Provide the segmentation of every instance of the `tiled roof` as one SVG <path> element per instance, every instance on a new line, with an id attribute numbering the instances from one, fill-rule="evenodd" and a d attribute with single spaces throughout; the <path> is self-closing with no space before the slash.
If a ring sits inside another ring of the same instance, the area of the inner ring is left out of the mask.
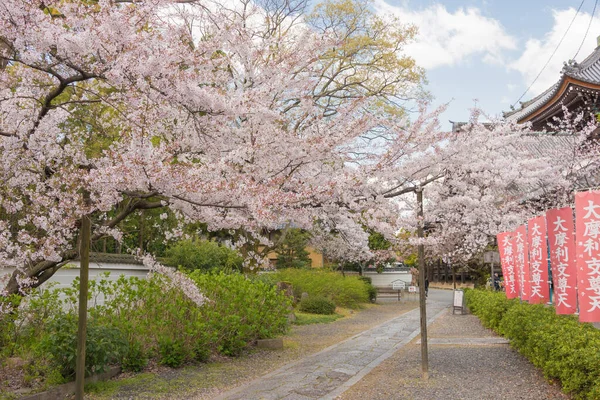
<path id="1" fill-rule="evenodd" d="M 594 84 L 600 84 L 600 45 L 585 59 L 580 64 L 573 61 L 565 64 L 561 72 L 560 78 L 555 84 L 539 95 L 526 102 L 522 102 L 520 109 L 504 113 L 504 117 L 510 121 L 518 121 L 530 115 L 539 109 L 551 99 L 557 92 L 566 78 L 569 77 L 577 80 Z"/>

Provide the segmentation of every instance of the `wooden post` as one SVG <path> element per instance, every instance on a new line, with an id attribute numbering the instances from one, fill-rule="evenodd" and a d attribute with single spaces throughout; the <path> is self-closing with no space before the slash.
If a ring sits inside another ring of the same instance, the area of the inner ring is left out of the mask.
<path id="1" fill-rule="evenodd" d="M 453 285 L 453 290 L 456 290 L 456 274 L 454 265 L 453 264 L 451 269 L 452 273 Z"/>
<path id="2" fill-rule="evenodd" d="M 80 279 L 79 302 L 78 334 L 77 345 L 76 372 L 76 389 L 75 400 L 84 400 L 85 361 L 87 315 L 88 278 L 89 276 L 89 257 L 91 233 L 91 222 L 89 216 L 83 216 L 81 225 L 80 258 Z"/>
<path id="3" fill-rule="evenodd" d="M 417 236 L 421 239 L 418 248 L 419 276 L 419 295 L 420 311 L 421 343 L 421 354 L 422 380 L 428 380 L 428 355 L 427 332 L 426 300 L 425 293 L 425 260 L 424 247 L 422 240 L 424 237 L 423 198 L 422 188 L 418 187 L 416 191 L 418 207 L 417 211 L 418 221 Z"/>

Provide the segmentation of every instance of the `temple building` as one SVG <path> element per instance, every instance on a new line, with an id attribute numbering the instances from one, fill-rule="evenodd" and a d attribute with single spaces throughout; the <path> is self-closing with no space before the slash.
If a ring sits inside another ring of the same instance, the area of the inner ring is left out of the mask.
<path id="1" fill-rule="evenodd" d="M 578 113 L 582 111 L 594 115 L 600 113 L 600 36 L 596 49 L 580 63 L 571 60 L 565 64 L 557 82 L 539 95 L 528 101 L 520 103 L 521 108 L 504 113 L 504 117 L 508 120 L 520 123 L 530 122 L 534 131 L 551 130 L 548 124 L 555 117 L 562 118 L 564 105 L 571 112 Z"/>

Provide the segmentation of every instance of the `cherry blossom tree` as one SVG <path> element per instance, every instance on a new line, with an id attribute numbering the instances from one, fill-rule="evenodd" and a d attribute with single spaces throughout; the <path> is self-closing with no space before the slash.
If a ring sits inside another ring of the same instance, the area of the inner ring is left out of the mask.
<path id="1" fill-rule="evenodd" d="M 597 171 L 598 147 L 589 145 L 586 138 L 595 127 L 594 121 L 581 121 L 581 116 L 565 115 L 572 120 L 560 119 L 560 134 L 532 132 L 528 126 L 486 117 L 489 122 L 481 123 L 481 111 L 473 110 L 471 121 L 455 132 L 442 132 L 438 127 L 437 118 L 438 111 L 430 114 L 424 113 L 408 129 L 406 135 L 383 156 L 380 162 L 367 171 L 374 182 L 382 187 L 379 193 L 386 198 L 401 198 L 404 220 L 396 223 L 408 227 L 417 225 L 414 193 L 421 188 L 425 193 L 425 219 L 433 226 L 427 240 L 432 254 L 449 256 L 456 261 L 466 261 L 483 250 L 489 243 L 489 237 L 505 229 L 513 228 L 542 209 L 566 204 L 583 178 Z"/>
<path id="2" fill-rule="evenodd" d="M 0 267 L 16 267 L 3 293 L 15 294 L 24 286 L 38 286 L 77 255 L 77 229 L 81 216 L 88 215 L 93 219 L 92 241 L 109 236 L 121 239 L 120 223 L 137 210 L 169 207 L 184 221 L 202 221 L 211 229 L 244 229 L 251 232 L 289 220 L 308 229 L 316 220 L 329 221 L 339 212 L 355 214 L 365 190 L 355 169 L 348 169 L 348 161 L 357 161 L 362 150 L 360 138 L 384 126 L 391 130 L 405 109 L 399 100 L 422 95 L 419 89 L 423 74 L 410 58 L 401 55 L 402 46 L 413 37 L 415 29 L 371 15 L 365 3 L 347 1 L 327 2 L 307 15 L 302 1 L 231 2 L 150 0 L 138 2 L 103 0 L 97 2 L 5 0 L 0 7 Z M 356 227 L 343 223 L 349 232 Z"/>

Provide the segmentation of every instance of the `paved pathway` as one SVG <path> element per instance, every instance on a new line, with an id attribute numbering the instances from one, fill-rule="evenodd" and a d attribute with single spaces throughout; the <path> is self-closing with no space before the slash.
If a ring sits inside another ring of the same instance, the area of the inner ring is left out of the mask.
<path id="1" fill-rule="evenodd" d="M 419 310 L 416 309 L 308 357 L 285 366 L 250 383 L 223 394 L 216 399 L 222 400 L 251 400 L 255 399 L 278 400 L 332 399 L 342 393 L 419 334 Z M 450 304 L 450 296 L 447 301 L 428 300 L 427 309 L 429 323 L 441 316 Z"/>

